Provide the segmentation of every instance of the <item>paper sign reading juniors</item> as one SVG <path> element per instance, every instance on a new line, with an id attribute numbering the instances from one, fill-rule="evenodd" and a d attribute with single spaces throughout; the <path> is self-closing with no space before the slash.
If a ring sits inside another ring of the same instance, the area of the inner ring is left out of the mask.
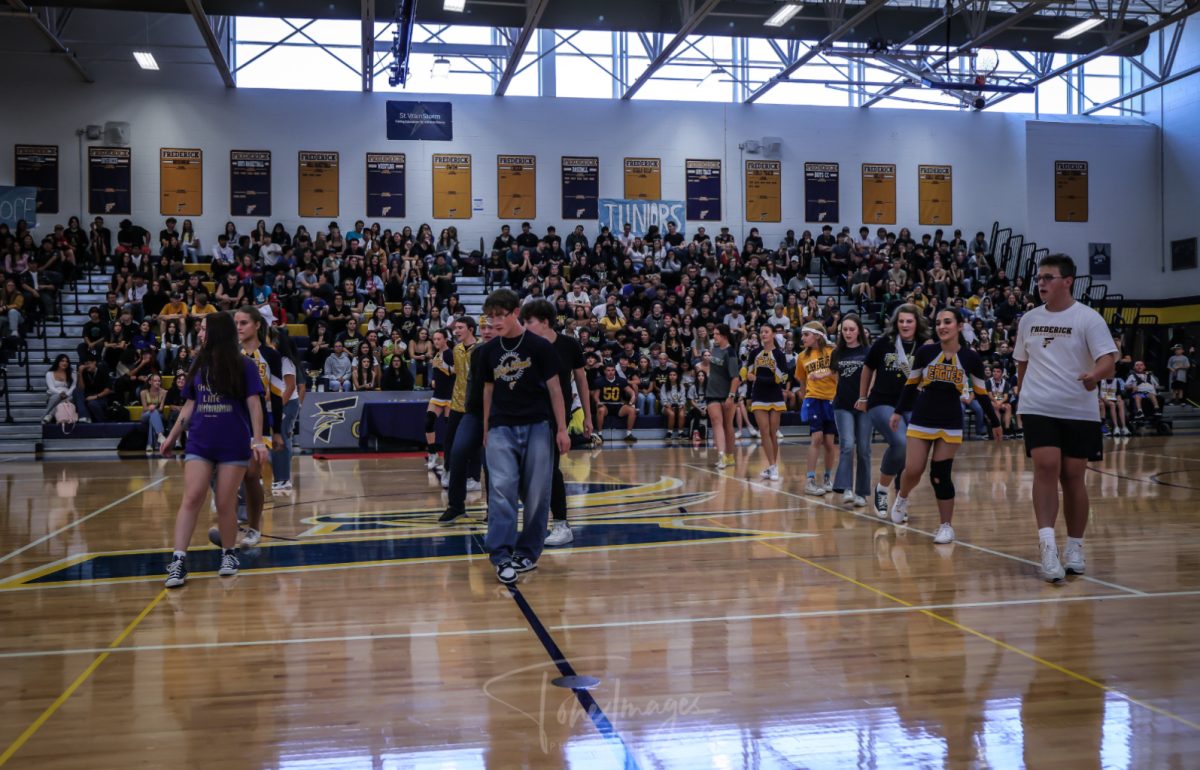
<path id="1" fill-rule="evenodd" d="M 608 227 L 614 233 L 621 233 L 626 222 L 631 225 L 633 236 L 644 236 L 650 226 L 657 226 L 660 233 L 666 234 L 668 222 L 675 222 L 681 235 L 686 232 L 686 205 L 684 201 L 613 199 L 600 199 L 599 204 L 599 225 Z"/>

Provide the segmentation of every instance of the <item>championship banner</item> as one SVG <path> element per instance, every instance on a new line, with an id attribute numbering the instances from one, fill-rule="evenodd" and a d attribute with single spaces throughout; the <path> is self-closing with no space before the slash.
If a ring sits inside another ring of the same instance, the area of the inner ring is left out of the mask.
<path id="1" fill-rule="evenodd" d="M 896 224 L 896 164 L 862 164 L 862 223 L 867 224 Z"/>
<path id="2" fill-rule="evenodd" d="M 667 234 L 667 222 L 675 222 L 680 234 L 686 234 L 686 204 L 682 201 L 611 199 L 600 199 L 599 204 L 599 225 L 608 227 L 613 234 L 623 232 L 623 226 L 627 223 L 631 225 L 631 234 L 637 238 L 645 235 L 650 226 L 656 226 L 661 234 Z"/>
<path id="3" fill-rule="evenodd" d="M 806 162 L 804 166 L 805 182 L 805 221 L 823 223 L 839 222 L 839 163 Z"/>
<path id="4" fill-rule="evenodd" d="M 406 216 L 406 155 L 402 153 L 366 153 L 366 182 L 367 218 L 402 218 Z"/>
<path id="5" fill-rule="evenodd" d="M 19 187 L 33 187 L 37 189 L 36 200 L 36 210 L 41 213 L 59 213 L 58 169 L 59 163 L 59 147 L 55 145 L 23 145 L 17 144 L 15 150 L 14 184 Z"/>
<path id="6" fill-rule="evenodd" d="M 662 163 L 660 158 L 632 158 L 626 157 L 624 161 L 624 199 L 657 200 L 661 198 L 661 173 Z"/>
<path id="7" fill-rule="evenodd" d="M 536 157 L 532 155 L 497 155 L 498 217 L 502 219 L 514 218 L 527 219 L 536 219 Z"/>
<path id="8" fill-rule="evenodd" d="M 746 160 L 745 165 L 745 190 L 746 210 L 745 217 L 747 222 L 756 222 L 777 223 L 782 221 L 781 188 L 781 162 L 772 160 Z"/>
<path id="9" fill-rule="evenodd" d="M 599 182 L 600 165 L 598 156 L 561 156 L 561 165 L 562 219 L 573 219 L 593 220 L 598 218 Z"/>
<path id="10" fill-rule="evenodd" d="M 23 221 L 32 229 L 38 227 L 37 194 L 37 188 L 22 186 L 15 187 L 7 186 L 0 186 L 0 224 L 6 225 L 11 229 L 15 229 L 18 222 Z"/>
<path id="11" fill-rule="evenodd" d="M 432 154 L 433 180 L 433 215 L 435 219 L 470 219 L 472 214 L 472 159 L 470 154 Z"/>
<path id="12" fill-rule="evenodd" d="M 1088 161 L 1054 161 L 1055 222 L 1088 222 L 1089 212 Z"/>
<path id="13" fill-rule="evenodd" d="M 131 149 L 124 147 L 106 147 L 90 146 L 88 150 L 88 167 L 89 213 L 96 214 L 129 215 L 131 211 Z"/>
<path id="14" fill-rule="evenodd" d="M 339 213 L 340 180 L 338 152 L 300 151 L 298 157 L 299 169 L 299 217 L 337 217 Z"/>
<path id="15" fill-rule="evenodd" d="M 203 212 L 203 152 L 199 149 L 160 148 L 160 214 L 164 216 L 180 215 L 185 216 L 201 216 Z"/>
<path id="16" fill-rule="evenodd" d="M 918 165 L 919 205 L 919 225 L 948 225 L 953 222 L 952 211 L 952 167 L 948 165 Z"/>
<path id="17" fill-rule="evenodd" d="M 722 213 L 722 169 L 720 160 L 689 160 L 685 161 L 685 193 L 687 204 L 687 216 L 690 221 L 720 221 Z"/>
<path id="18" fill-rule="evenodd" d="M 271 150 L 231 150 L 230 155 L 230 183 L 231 197 L 230 210 L 232 216 L 270 216 L 272 209 L 271 162 Z"/>

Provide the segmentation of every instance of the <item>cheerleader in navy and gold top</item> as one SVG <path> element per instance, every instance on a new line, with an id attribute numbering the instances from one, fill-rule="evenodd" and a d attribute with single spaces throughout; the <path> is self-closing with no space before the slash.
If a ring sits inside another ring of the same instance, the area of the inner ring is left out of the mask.
<path id="1" fill-rule="evenodd" d="M 774 328 L 763 324 L 759 329 L 759 346 L 752 360 L 747 363 L 747 378 L 752 385 L 750 410 L 757 423 L 768 465 L 760 474 L 763 479 L 776 480 L 780 478 L 777 467 L 779 450 L 778 435 L 781 415 L 785 408 L 783 388 L 788 378 L 786 357 L 776 344 Z"/>
<path id="2" fill-rule="evenodd" d="M 439 416 L 448 417 L 456 377 L 452 350 L 450 349 L 448 333 L 444 330 L 438 330 L 433 333 L 434 354 L 431 361 L 433 393 L 428 403 L 425 421 L 425 429 L 427 445 L 427 468 L 432 470 L 440 465 L 439 454 L 441 447 L 436 435 L 436 421 Z"/>
<path id="3" fill-rule="evenodd" d="M 891 421 L 891 429 L 897 429 L 903 412 L 912 412 L 907 433 L 908 442 L 906 464 L 901 479 L 901 488 L 891 510 L 892 522 L 904 523 L 908 516 L 908 497 L 919 481 L 932 452 L 930 479 L 936 497 L 941 523 L 934 537 L 934 543 L 945 544 L 955 540 L 952 525 L 955 491 L 951 476 L 953 459 L 962 440 L 963 416 L 961 404 L 977 398 L 996 441 L 1001 443 L 1003 435 L 985 384 L 983 364 L 978 354 L 968 348 L 962 336 L 963 317 L 958 309 L 945 309 L 938 312 L 935 326 L 938 342 L 922 346 L 915 355 L 907 381 Z"/>

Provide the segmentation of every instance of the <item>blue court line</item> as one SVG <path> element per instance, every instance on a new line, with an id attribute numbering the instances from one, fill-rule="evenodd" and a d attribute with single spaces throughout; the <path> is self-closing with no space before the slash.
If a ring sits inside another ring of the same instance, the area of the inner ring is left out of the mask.
<path id="1" fill-rule="evenodd" d="M 624 741 L 588 690 L 583 688 L 571 688 L 580 704 L 598 731 L 617 752 L 623 763 L 624 770 L 640 770 L 640 767 Z M 519 589 L 513 584 L 507 588 L 532 629 L 563 676 L 577 676 L 576 671 L 566 658 Z"/>

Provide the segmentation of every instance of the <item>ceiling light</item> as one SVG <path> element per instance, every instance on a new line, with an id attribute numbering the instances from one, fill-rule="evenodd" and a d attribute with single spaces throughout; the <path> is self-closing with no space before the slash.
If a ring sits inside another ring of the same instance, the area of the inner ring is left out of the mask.
<path id="1" fill-rule="evenodd" d="M 450 12 L 463 12 L 465 8 L 466 0 L 444 0 L 443 10 Z"/>
<path id="2" fill-rule="evenodd" d="M 450 72 L 450 61 L 446 58 L 440 56 L 434 60 L 431 72 L 432 77 L 437 78 L 444 78 L 448 76 Z"/>
<path id="3" fill-rule="evenodd" d="M 1074 38 L 1100 25 L 1105 21 L 1104 17 L 1097 14 L 1082 20 L 1075 25 L 1054 36 L 1057 40 L 1066 40 Z"/>
<path id="4" fill-rule="evenodd" d="M 133 56 L 140 67 L 145 70 L 152 70 L 156 71 L 160 69 L 158 64 L 152 53 L 145 51 L 134 51 Z"/>
<path id="5" fill-rule="evenodd" d="M 764 22 L 765 26 L 774 27 L 781 27 L 793 18 L 804 6 L 799 3 L 787 3 L 781 7 Z"/>

